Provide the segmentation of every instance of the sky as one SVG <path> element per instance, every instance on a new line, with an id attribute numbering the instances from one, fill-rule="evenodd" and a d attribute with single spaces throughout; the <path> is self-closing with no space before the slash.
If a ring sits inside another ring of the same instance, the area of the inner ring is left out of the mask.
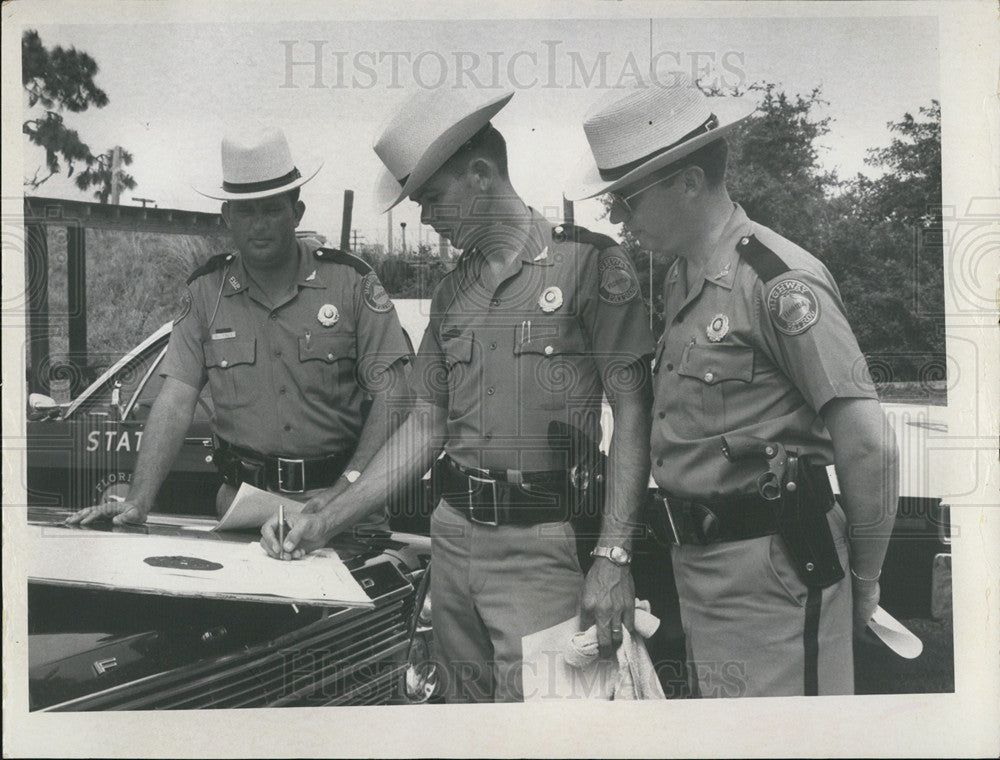
<path id="1" fill-rule="evenodd" d="M 353 225 L 362 243 L 386 243 L 387 219 L 374 205 L 372 189 L 382 165 L 370 147 L 397 105 L 418 87 L 459 86 L 495 93 L 514 88 L 514 99 L 493 120 L 508 142 L 512 185 L 526 201 L 554 219 L 560 218 L 563 181 L 588 148 L 581 124 L 588 107 L 607 87 L 628 86 L 649 70 L 651 54 L 658 66 L 680 70 L 726 87 L 773 81 L 790 94 L 820 89 L 828 105 L 815 115 L 832 117 L 830 134 L 822 141 L 821 163 L 847 177 L 865 170 L 866 149 L 889 143 L 887 124 L 939 97 L 937 21 L 934 17 L 655 18 L 491 20 L 337 20 L 252 23 L 35 25 L 45 46 L 74 46 L 94 56 L 100 68 L 95 81 L 109 95 L 109 106 L 65 117 L 95 152 L 121 144 L 136 157 L 129 170 L 139 185 L 122 199 L 151 198 L 160 207 L 216 211 L 219 203 L 196 194 L 191 186 L 217 186 L 220 181 L 219 145 L 223 135 L 254 121 L 284 128 L 297 161 L 323 160 L 323 169 L 302 191 L 307 210 L 301 226 L 339 240 L 344 189 L 355 191 Z M 409 245 L 434 237 L 430 228 L 420 229 L 416 205 L 406 201 L 394 211 L 393 226 L 398 247 L 401 222 L 406 222 Z M 577 222 L 596 230 L 615 233 L 597 200 L 576 204 Z M 55 176 L 39 189 L 41 195 L 87 199 L 65 176 Z M 41 149 L 27 149 L 24 157 L 26 177 L 42 163 Z"/>

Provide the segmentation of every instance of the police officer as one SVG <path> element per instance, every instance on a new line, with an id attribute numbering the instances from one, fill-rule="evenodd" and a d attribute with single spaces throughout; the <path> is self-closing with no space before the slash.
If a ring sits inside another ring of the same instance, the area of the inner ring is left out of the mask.
<path id="1" fill-rule="evenodd" d="M 649 383 L 648 362 L 653 345 L 635 271 L 613 240 L 571 226 L 554 227 L 516 195 L 508 176 L 505 140 L 490 122 L 513 93 L 473 103 L 459 90 L 437 90 L 412 97 L 390 122 L 374 147 L 387 168 L 379 187 L 385 209 L 409 197 L 421 206 L 422 220 L 464 252 L 455 270 L 447 275 L 433 294 L 430 319 L 410 377 L 417 401 L 413 412 L 355 485 L 333 504 L 330 512 L 294 520 L 283 548 L 277 545 L 273 521 L 264 526 L 262 544 L 275 557 L 282 549 L 300 557 L 385 499 L 385 486 L 424 473 L 445 449 L 434 473 L 442 498 L 432 516 L 432 613 L 436 644 L 446 666 L 441 673 L 449 700 L 515 701 L 523 698 L 521 638 L 582 615 L 583 626 L 596 622 L 599 644 L 608 652 L 622 640 L 622 626 L 632 627 L 634 589 L 629 567 L 632 530 L 648 480 Z M 577 464 L 570 440 L 600 442 L 599 417 L 603 392 L 615 411 L 602 522 L 592 565 L 584 582 L 573 526 L 567 521 L 584 485 L 569 477 Z"/>
<path id="2" fill-rule="evenodd" d="M 193 273 L 160 370 L 165 380 L 150 414 L 128 499 L 80 510 L 68 522 L 85 523 L 112 515 L 116 523 L 143 523 L 190 425 L 198 395 L 207 381 L 214 406 L 215 461 L 224 480 L 217 496 L 217 512 L 224 514 L 242 481 L 317 507 L 320 493 L 344 489 L 387 437 L 386 395 L 406 383 L 401 372 L 410 352 L 390 299 L 368 265 L 351 255 L 296 238 L 295 230 L 306 208 L 299 198 L 300 187 L 318 173 L 321 164 L 297 168 L 281 130 L 255 127 L 245 134 L 222 140 L 223 186 L 202 193 L 223 200 L 222 213 L 237 250 L 217 255 Z M 384 527 L 384 513 L 371 516 L 370 525 Z M 362 412 L 372 396 L 367 423 Z"/>
<path id="3" fill-rule="evenodd" d="M 892 526 L 897 496 L 897 451 L 836 286 L 825 266 L 800 247 L 752 220 L 729 197 L 724 182 L 727 148 L 724 136 L 754 110 L 738 99 L 707 98 L 684 77 L 670 76 L 649 87 L 609 93 L 592 107 L 583 125 L 592 153 L 579 165 L 566 196 L 575 199 L 610 193 L 612 221 L 623 223 L 642 247 L 676 258 L 665 280 L 665 329 L 659 341 L 654 366 L 652 472 L 665 500 L 651 516 L 669 530 L 682 619 L 697 688 L 702 696 L 828 694 L 853 692 L 852 617 L 863 628 L 877 605 L 880 571 Z M 840 495 L 835 503 L 824 467 L 835 463 Z"/>

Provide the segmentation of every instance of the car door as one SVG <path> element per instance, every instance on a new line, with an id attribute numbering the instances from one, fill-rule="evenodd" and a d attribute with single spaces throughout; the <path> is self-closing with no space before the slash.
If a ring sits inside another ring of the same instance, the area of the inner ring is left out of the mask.
<path id="1" fill-rule="evenodd" d="M 150 408 L 163 382 L 158 372 L 169 337 L 169 326 L 164 326 L 128 353 L 89 387 L 57 418 L 29 421 L 27 425 L 27 488 L 29 505 L 76 508 L 126 496 L 138 456 Z M 154 510 L 161 512 L 214 515 L 214 499 L 219 480 L 212 461 L 209 422 L 212 412 L 211 401 L 206 388 L 199 400 L 194 419 L 172 468 L 160 490 Z"/>

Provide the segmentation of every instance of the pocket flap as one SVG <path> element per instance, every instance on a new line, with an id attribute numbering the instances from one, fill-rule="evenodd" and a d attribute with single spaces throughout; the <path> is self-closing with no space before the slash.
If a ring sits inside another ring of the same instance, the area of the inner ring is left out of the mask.
<path id="1" fill-rule="evenodd" d="M 206 367 L 214 367 L 227 368 L 235 365 L 248 364 L 253 364 L 255 360 L 256 339 L 228 339 L 217 341 L 208 341 L 203 344 Z"/>
<path id="2" fill-rule="evenodd" d="M 570 325 L 550 325 L 540 324 L 531 326 L 530 332 L 518 325 L 515 329 L 513 354 L 517 355 L 524 354 L 541 354 L 547 356 L 569 354 L 581 354 L 587 351 L 583 336 L 579 330 Z"/>
<path id="3" fill-rule="evenodd" d="M 448 336 L 442 338 L 442 347 L 445 354 L 445 361 L 447 366 L 450 367 L 458 363 L 466 363 L 471 362 L 474 338 L 474 333 L 470 332 L 468 333 Z"/>
<path id="4" fill-rule="evenodd" d="M 322 335 L 313 334 L 308 338 L 301 335 L 298 340 L 300 361 L 318 360 L 327 363 L 332 363 L 342 359 L 355 359 L 357 355 L 355 336 L 350 334 Z"/>
<path id="5" fill-rule="evenodd" d="M 678 370 L 678 374 L 698 379 L 710 385 L 729 380 L 737 380 L 750 383 L 753 377 L 754 363 L 754 349 L 749 346 L 734 346 L 730 345 L 708 346 L 695 345 L 690 347 L 684 360 Z"/>

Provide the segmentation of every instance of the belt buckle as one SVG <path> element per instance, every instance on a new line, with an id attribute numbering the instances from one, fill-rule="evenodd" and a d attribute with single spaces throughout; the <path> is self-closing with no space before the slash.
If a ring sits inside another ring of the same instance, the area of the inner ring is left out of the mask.
<path id="1" fill-rule="evenodd" d="M 466 472 L 465 476 L 468 480 L 469 516 L 470 520 L 475 523 L 495 527 L 499 527 L 499 515 L 497 493 L 497 481 L 494 479 L 480 477 Z M 494 517 L 493 521 L 478 519 L 475 515 L 475 497 L 473 489 L 473 481 L 482 484 L 490 484 L 491 488 L 492 502 Z"/>
<path id="2" fill-rule="evenodd" d="M 304 459 L 287 459 L 279 456 L 277 459 L 277 486 L 279 491 L 285 493 L 303 493 L 305 490 L 305 482 Z M 294 465 L 297 466 L 297 479 L 295 470 L 289 469 L 287 477 L 285 469 Z M 298 488 L 294 487 L 294 482 L 298 482 Z"/>

